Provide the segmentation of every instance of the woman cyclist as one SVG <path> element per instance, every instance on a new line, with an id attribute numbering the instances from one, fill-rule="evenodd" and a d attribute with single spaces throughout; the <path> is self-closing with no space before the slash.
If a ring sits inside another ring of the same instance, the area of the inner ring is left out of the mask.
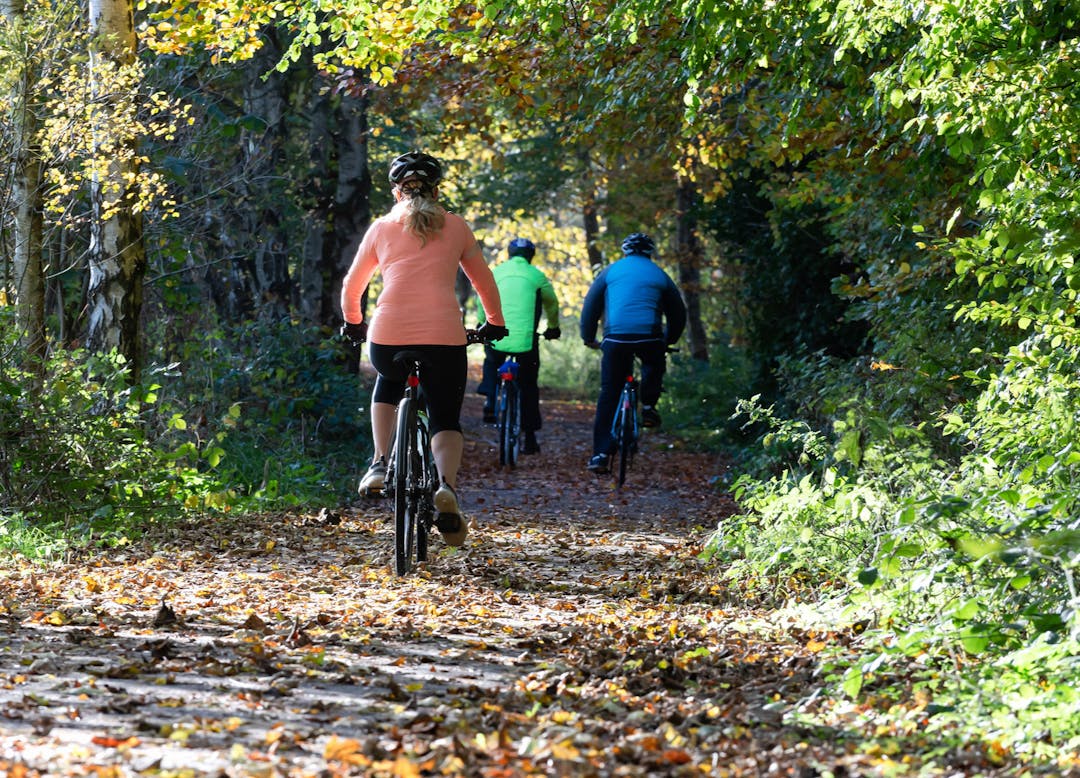
<path id="1" fill-rule="evenodd" d="M 341 301 L 344 319 L 343 334 L 354 343 L 363 342 L 370 334 L 369 357 L 378 374 L 372 398 L 371 417 L 374 458 L 358 489 L 363 495 L 383 490 L 387 456 L 395 428 L 396 407 L 405 391 L 406 368 L 393 359 L 402 350 L 422 351 L 426 357 L 420 383 L 427 401 L 433 454 L 441 481 L 433 502 L 439 514 L 435 523 L 448 545 L 462 545 L 468 531 L 454 490 L 464 447 L 459 417 L 467 381 L 466 335 L 455 291 L 455 278 L 459 265 L 477 290 L 485 312 L 486 322 L 480 329 L 481 340 L 491 340 L 506 336 L 498 289 L 478 243 L 466 221 L 438 205 L 438 198 L 442 169 L 438 160 L 424 152 L 410 152 L 393 159 L 388 173 L 396 205 L 368 228 L 344 280 Z M 363 317 L 362 296 L 377 268 L 382 274 L 383 284 L 369 328 Z"/>

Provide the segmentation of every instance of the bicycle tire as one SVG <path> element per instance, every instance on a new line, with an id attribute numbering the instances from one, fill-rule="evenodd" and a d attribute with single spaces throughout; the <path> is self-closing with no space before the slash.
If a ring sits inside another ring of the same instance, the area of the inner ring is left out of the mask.
<path id="1" fill-rule="evenodd" d="M 627 472 L 632 462 L 634 452 L 635 434 L 636 398 L 632 386 L 626 386 L 620 399 L 620 415 L 617 433 L 619 458 L 618 475 L 618 483 L 620 487 L 625 483 Z"/>
<path id="2" fill-rule="evenodd" d="M 418 418 L 417 431 L 417 444 L 421 462 L 421 492 L 419 496 L 417 518 L 415 523 L 416 545 L 416 559 L 421 562 L 426 561 L 428 556 L 430 530 L 433 525 L 435 512 L 434 505 L 434 490 L 438 481 L 437 472 L 430 446 L 430 437 L 426 423 Z"/>
<path id="3" fill-rule="evenodd" d="M 411 571 L 415 532 L 414 523 L 416 517 L 414 512 L 415 498 L 413 487 L 415 475 L 414 467 L 416 438 L 416 412 L 412 398 L 406 396 L 399 404 L 398 409 L 394 453 L 394 500 L 395 522 L 394 528 L 395 568 L 396 575 L 405 575 Z"/>
<path id="4" fill-rule="evenodd" d="M 517 448 L 520 428 L 520 405 L 519 388 L 513 381 L 503 382 L 498 421 L 499 433 L 500 465 L 512 468 L 516 467 Z"/>
<path id="5" fill-rule="evenodd" d="M 506 455 L 504 443 L 506 432 L 506 427 L 507 417 L 506 413 L 507 397 L 507 382 L 500 380 L 497 388 L 496 405 L 496 429 L 498 456 L 498 463 L 500 467 L 506 466 Z"/>

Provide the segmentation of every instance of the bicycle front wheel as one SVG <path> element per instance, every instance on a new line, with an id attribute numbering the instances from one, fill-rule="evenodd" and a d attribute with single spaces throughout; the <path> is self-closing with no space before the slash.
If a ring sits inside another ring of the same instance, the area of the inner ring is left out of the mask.
<path id="1" fill-rule="evenodd" d="M 417 421 L 414 400 L 408 396 L 399 402 L 394 451 L 395 571 L 399 576 L 411 572 L 414 549 L 416 510 L 416 491 L 414 485 L 417 474 L 414 465 L 416 457 L 416 431 Z"/>

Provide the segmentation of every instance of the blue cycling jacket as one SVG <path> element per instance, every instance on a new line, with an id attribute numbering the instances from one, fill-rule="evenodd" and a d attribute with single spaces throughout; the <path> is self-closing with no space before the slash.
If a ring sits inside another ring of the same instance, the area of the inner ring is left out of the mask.
<path id="1" fill-rule="evenodd" d="M 584 301 L 580 323 L 581 338 L 587 342 L 596 340 L 597 327 L 602 315 L 604 320 L 604 335 L 606 339 L 635 341 L 653 339 L 661 339 L 670 346 L 678 340 L 686 324 L 686 308 L 678 289 L 668 274 L 646 256 L 630 254 L 617 261 L 603 270 L 592 283 Z"/>

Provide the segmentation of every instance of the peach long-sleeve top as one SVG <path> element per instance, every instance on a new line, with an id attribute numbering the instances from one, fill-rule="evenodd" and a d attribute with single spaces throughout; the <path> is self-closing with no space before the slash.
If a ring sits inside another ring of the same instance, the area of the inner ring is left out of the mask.
<path id="1" fill-rule="evenodd" d="M 363 320 L 362 296 L 377 268 L 382 272 L 383 284 L 368 330 L 368 341 L 383 345 L 464 345 L 466 340 L 461 311 L 454 291 L 457 269 L 460 265 L 478 292 L 487 320 L 495 324 L 504 324 L 498 289 L 478 243 L 469 226 L 460 216 L 447 212 L 444 227 L 424 243 L 404 225 L 405 203 L 399 203 L 386 215 L 376 220 L 367 230 L 344 280 L 341 296 L 342 311 L 346 322 L 358 323 Z"/>

